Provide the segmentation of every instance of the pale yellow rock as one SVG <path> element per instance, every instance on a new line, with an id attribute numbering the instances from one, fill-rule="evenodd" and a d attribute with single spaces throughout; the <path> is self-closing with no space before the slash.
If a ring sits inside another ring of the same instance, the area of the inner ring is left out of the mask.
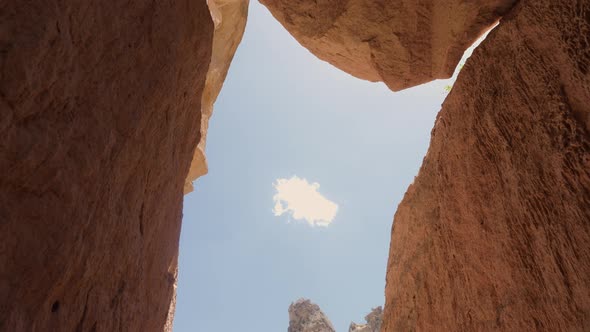
<path id="1" fill-rule="evenodd" d="M 249 0 L 209 0 L 207 1 L 215 26 L 212 55 L 202 99 L 201 134 L 201 138 L 195 151 L 192 162 L 184 187 L 184 194 L 190 193 L 193 189 L 192 182 L 202 175 L 206 174 L 208 170 L 205 152 L 206 138 L 209 120 L 213 111 L 213 105 L 221 89 L 230 66 L 231 62 L 244 33 L 247 17 Z"/>

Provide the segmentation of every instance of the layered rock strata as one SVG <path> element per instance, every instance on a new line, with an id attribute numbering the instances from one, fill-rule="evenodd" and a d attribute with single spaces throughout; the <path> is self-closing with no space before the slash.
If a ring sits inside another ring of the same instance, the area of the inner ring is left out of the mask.
<path id="1" fill-rule="evenodd" d="M 395 215 L 388 267 L 383 331 L 529 331 L 584 331 L 590 326 L 590 214 L 590 42 L 590 1 L 522 0 L 475 51 L 462 70 L 437 119 L 432 134 L 431 144 L 418 176 L 408 190 Z"/>
<path id="2" fill-rule="evenodd" d="M 0 13 L 0 202 L 0 331 L 160 331 L 170 324 L 170 306 L 174 292 L 184 184 L 197 143 L 201 140 L 201 103 L 212 52 L 214 26 L 206 1 L 25 1 L 10 0 L 2 2 Z"/>
<path id="3" fill-rule="evenodd" d="M 395 91 L 428 82 L 434 79 L 451 77 L 465 50 L 484 32 L 515 4 L 516 0 L 479 0 L 471 1 L 451 0 L 447 1 L 433 0 L 418 1 L 412 0 L 383 1 L 363 0 L 321 0 L 317 1 L 303 0 L 259 0 L 270 10 L 273 15 L 300 43 L 318 57 L 356 77 L 372 81 L 382 81 Z"/>

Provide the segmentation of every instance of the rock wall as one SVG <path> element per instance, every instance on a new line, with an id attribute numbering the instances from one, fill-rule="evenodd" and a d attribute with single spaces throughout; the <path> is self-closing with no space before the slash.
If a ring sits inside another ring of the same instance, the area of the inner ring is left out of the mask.
<path id="1" fill-rule="evenodd" d="M 522 0 L 475 51 L 462 70 L 436 121 L 432 134 L 431 145 L 418 176 L 408 190 L 395 215 L 388 267 L 383 331 L 530 331 L 585 331 L 590 325 L 590 170 L 590 42 L 590 1 Z"/>
<path id="2" fill-rule="evenodd" d="M 318 57 L 359 78 L 372 81 L 382 81 L 395 91 L 428 82 L 434 79 L 451 77 L 465 50 L 484 32 L 515 4 L 516 0 L 474 0 L 470 1 L 454 0 L 407 0 L 385 1 L 363 0 L 259 0 L 267 6 L 274 16 L 300 43 Z"/>
<path id="3" fill-rule="evenodd" d="M 184 184 L 195 148 L 201 137 L 201 100 L 211 56 L 214 25 L 205 1 L 28 1 L 6 0 L 0 6 L 0 186 L 0 331 L 161 331 L 170 320 L 169 310 L 174 291 Z"/>

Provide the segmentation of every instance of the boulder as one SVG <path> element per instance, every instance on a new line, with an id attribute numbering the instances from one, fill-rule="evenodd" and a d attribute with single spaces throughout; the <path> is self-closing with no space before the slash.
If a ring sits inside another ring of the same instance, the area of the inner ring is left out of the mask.
<path id="1" fill-rule="evenodd" d="M 390 89 L 397 91 L 438 79 L 451 77 L 465 50 L 470 46 L 504 14 L 513 6 L 516 0 L 474 0 L 470 1 L 454 0 L 399 0 L 393 1 L 353 0 L 260 0 L 271 12 L 276 19 L 304 46 L 319 58 L 356 77 L 371 81 L 383 81 Z"/>

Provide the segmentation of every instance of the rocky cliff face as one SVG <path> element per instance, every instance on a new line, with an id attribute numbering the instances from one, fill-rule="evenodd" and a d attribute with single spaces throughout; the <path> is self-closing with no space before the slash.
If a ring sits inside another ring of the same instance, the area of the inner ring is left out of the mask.
<path id="1" fill-rule="evenodd" d="M 567 1 L 536 0 L 521 1 L 479 47 L 467 62 L 437 118 L 428 153 L 418 176 L 407 192 L 395 215 L 388 268 L 383 331 L 479 331 L 504 330 L 583 331 L 590 326 L 590 203 L 590 138 L 589 134 L 590 96 L 590 0 Z"/>
<path id="2" fill-rule="evenodd" d="M 450 0 L 446 1 L 428 0 L 423 1 L 409 0 L 385 1 L 361 0 L 322 0 L 318 1 L 300 0 L 260 0 L 297 40 L 318 57 L 357 77 L 372 81 L 383 81 L 393 90 L 399 90 L 428 82 L 434 79 L 451 77 L 465 50 L 486 30 L 514 5 L 517 0 L 478 0 L 472 1 Z"/>
<path id="3" fill-rule="evenodd" d="M 335 332 L 331 322 L 320 309 L 318 305 L 314 304 L 309 300 L 303 299 L 299 299 L 299 300 L 291 304 L 289 308 L 289 323 L 288 332 Z"/>
<path id="4" fill-rule="evenodd" d="M 382 307 L 376 307 L 378 308 L 373 308 L 371 312 L 365 317 L 366 324 L 361 324 L 351 323 L 349 327 L 349 332 L 380 332 L 382 324 L 382 316 L 383 314 Z"/>
<path id="5" fill-rule="evenodd" d="M 201 102 L 212 51 L 214 25 L 205 1 L 48 1 L 27 1 L 7 0 L 1 5 L 0 18 L 0 176 L 0 331 L 161 331 L 170 319 L 170 306 L 174 292 L 184 182 L 197 144 L 201 139 Z"/>

